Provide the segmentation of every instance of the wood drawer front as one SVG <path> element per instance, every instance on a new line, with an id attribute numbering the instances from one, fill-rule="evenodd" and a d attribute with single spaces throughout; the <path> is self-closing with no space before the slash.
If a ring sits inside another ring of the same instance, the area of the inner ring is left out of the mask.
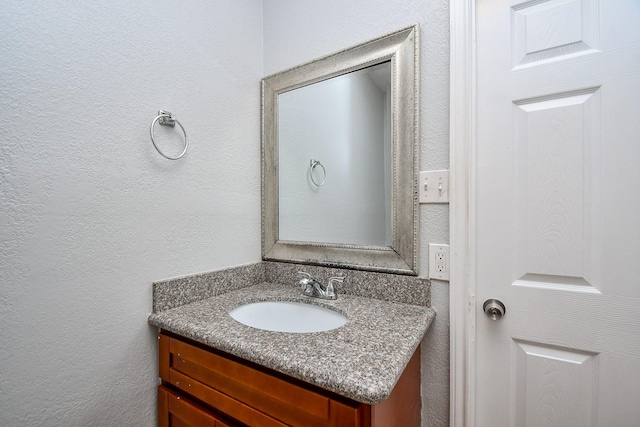
<path id="1" fill-rule="evenodd" d="M 250 426 L 279 427 L 287 427 L 285 424 L 254 408 L 221 392 L 202 383 L 172 370 L 170 378 L 170 383 L 216 409 Z"/>
<path id="2" fill-rule="evenodd" d="M 265 373 L 186 343 L 173 338 L 170 342 L 170 352 L 172 356 L 172 368 L 177 371 L 228 394 L 242 393 L 244 389 L 251 391 L 250 395 L 259 394 L 277 402 L 295 407 L 304 407 L 307 412 L 319 418 L 328 419 L 329 399 L 323 396 Z"/>
<path id="3" fill-rule="evenodd" d="M 159 386 L 158 391 L 159 410 L 158 419 L 158 425 L 164 427 L 199 427 L 203 426 L 218 427 L 234 427 L 200 406 L 177 394 L 163 386 Z"/>
<path id="4" fill-rule="evenodd" d="M 240 363 L 189 344 L 175 338 L 168 338 L 169 367 L 166 381 L 237 419 L 250 425 L 283 425 L 270 418 L 257 423 L 241 417 L 248 412 L 264 413 L 290 426 L 325 427 L 336 425 L 357 427 L 360 423 L 360 410 L 358 405 L 351 406 L 331 400 L 327 397 Z M 336 424 L 337 419 L 341 420 Z"/>

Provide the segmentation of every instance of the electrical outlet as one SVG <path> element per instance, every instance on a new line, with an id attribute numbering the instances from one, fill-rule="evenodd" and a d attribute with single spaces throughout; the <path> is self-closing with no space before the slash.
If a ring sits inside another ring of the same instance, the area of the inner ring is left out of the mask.
<path id="1" fill-rule="evenodd" d="M 434 279 L 448 281 L 450 276 L 450 266 L 449 245 L 441 244 L 429 244 L 429 278 Z"/>
<path id="2" fill-rule="evenodd" d="M 446 256 L 444 252 L 442 251 L 437 251 L 435 254 L 435 271 L 440 274 L 442 274 L 446 273 L 447 268 L 446 267 Z"/>

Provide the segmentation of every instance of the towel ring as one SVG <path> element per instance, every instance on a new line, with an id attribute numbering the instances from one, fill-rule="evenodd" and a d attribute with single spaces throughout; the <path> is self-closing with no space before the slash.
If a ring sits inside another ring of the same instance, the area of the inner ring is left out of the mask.
<path id="1" fill-rule="evenodd" d="M 326 170 L 324 166 L 322 165 L 320 161 L 313 159 L 310 160 L 310 165 L 309 176 L 314 185 L 319 186 L 317 187 L 324 185 L 324 184 L 326 180 Z M 321 183 L 317 183 L 313 176 L 313 172 L 316 167 L 316 166 L 320 166 L 322 168 L 323 174 L 323 178 Z"/>
<path id="2" fill-rule="evenodd" d="M 150 128 L 150 134 L 152 142 L 155 148 L 161 155 L 167 159 L 172 160 L 177 160 L 184 156 L 187 150 L 188 146 L 188 140 L 186 131 L 182 125 L 175 117 L 172 113 L 163 110 L 159 110 L 158 115 L 152 122 Z M 154 127 L 157 121 L 159 124 L 164 126 L 175 127 L 176 122 L 180 127 L 184 135 L 184 139 L 185 143 L 183 151 L 176 157 L 172 157 L 165 154 L 161 150 L 156 143 L 155 138 L 154 131 Z"/>

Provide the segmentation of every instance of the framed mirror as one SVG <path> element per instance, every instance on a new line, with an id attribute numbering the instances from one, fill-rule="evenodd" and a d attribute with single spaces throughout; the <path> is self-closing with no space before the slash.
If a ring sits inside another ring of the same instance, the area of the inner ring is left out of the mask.
<path id="1" fill-rule="evenodd" d="M 418 25 L 414 25 L 262 79 L 262 256 L 264 260 L 281 261 L 404 274 L 417 275 L 418 206 L 417 202 L 419 69 Z"/>

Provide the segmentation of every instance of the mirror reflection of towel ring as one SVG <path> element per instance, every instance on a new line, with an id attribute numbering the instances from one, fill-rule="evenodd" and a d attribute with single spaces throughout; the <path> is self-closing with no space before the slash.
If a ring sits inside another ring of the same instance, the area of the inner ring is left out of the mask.
<path id="1" fill-rule="evenodd" d="M 326 180 L 326 170 L 324 166 L 322 165 L 320 161 L 311 158 L 310 163 L 310 167 L 309 174 L 310 178 L 314 185 L 319 186 L 325 185 L 324 184 Z M 313 173 L 316 166 L 320 166 L 322 169 L 323 173 L 323 177 L 322 182 L 318 183 L 314 178 Z"/>
<path id="2" fill-rule="evenodd" d="M 150 134 L 153 145 L 160 154 L 167 159 L 172 160 L 177 160 L 184 156 L 187 150 L 188 146 L 188 142 L 187 135 L 186 131 L 182 125 L 175 117 L 172 113 L 163 110 L 159 110 L 158 115 L 152 122 L 150 128 Z M 154 127 L 157 121 L 159 124 L 164 126 L 175 127 L 176 122 L 180 127 L 184 135 L 184 141 L 185 143 L 183 151 L 176 157 L 172 157 L 165 154 L 161 150 L 156 143 L 155 138 L 154 131 Z"/>

